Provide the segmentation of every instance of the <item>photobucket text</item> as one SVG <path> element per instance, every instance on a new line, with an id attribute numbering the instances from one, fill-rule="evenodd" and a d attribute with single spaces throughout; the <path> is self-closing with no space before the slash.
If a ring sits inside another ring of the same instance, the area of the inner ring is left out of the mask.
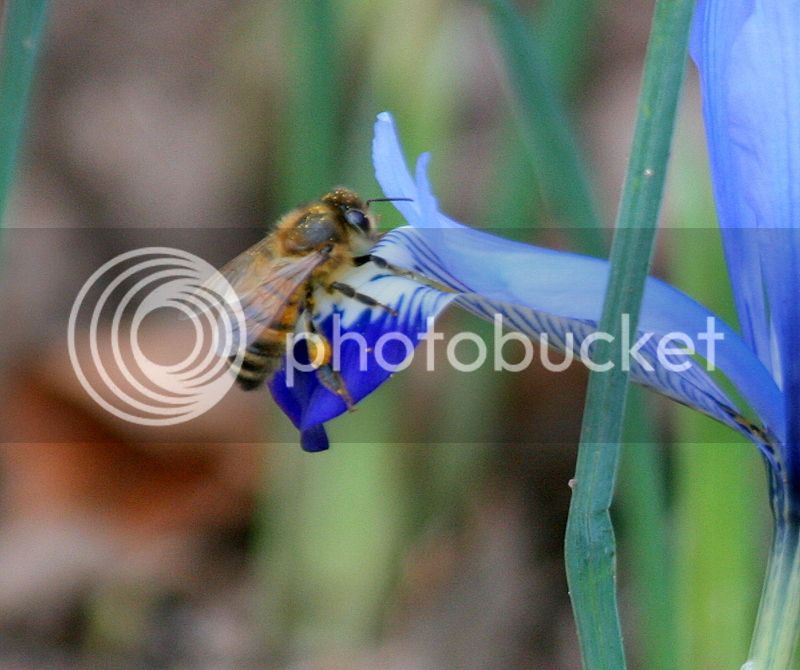
<path id="1" fill-rule="evenodd" d="M 619 346 L 619 365 L 626 371 L 637 369 L 651 374 L 658 367 L 673 373 L 685 372 L 695 364 L 702 364 L 706 371 L 716 370 L 717 343 L 724 341 L 724 333 L 717 329 L 715 317 L 707 317 L 705 330 L 695 333 L 672 331 L 664 334 L 642 331 L 631 334 L 629 314 L 621 317 L 621 336 L 617 342 L 612 334 L 596 330 L 591 324 L 565 322 L 565 328 L 558 332 L 523 333 L 509 328 L 504 314 L 494 314 L 491 340 L 469 330 L 448 334 L 436 329 L 434 317 L 429 317 L 422 332 L 385 331 L 372 342 L 361 332 L 344 328 L 339 314 L 332 315 L 329 338 L 309 331 L 287 335 L 286 383 L 292 388 L 297 373 L 311 372 L 326 364 L 339 371 L 348 366 L 356 366 L 360 372 L 377 367 L 392 374 L 410 367 L 416 356 L 423 356 L 426 371 L 435 371 L 437 365 L 447 365 L 460 372 L 472 372 L 490 365 L 493 371 L 520 372 L 535 364 L 551 372 L 563 372 L 577 360 L 592 371 L 609 371 L 617 365 L 609 352 Z M 608 343 L 603 356 L 597 352 L 599 342 Z M 516 351 L 510 357 L 512 345 Z"/>

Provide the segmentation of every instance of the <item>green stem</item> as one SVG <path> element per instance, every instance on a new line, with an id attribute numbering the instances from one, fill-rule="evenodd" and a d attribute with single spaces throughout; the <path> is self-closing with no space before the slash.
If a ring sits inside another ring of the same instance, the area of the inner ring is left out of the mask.
<path id="1" fill-rule="evenodd" d="M 743 666 L 743 670 L 790 670 L 793 666 L 793 660 L 800 630 L 800 520 L 794 519 L 786 520 L 778 515 L 774 533 L 765 581 L 752 640 L 748 662 Z"/>
<path id="2" fill-rule="evenodd" d="M 694 2 L 690 0 L 659 0 L 656 5 L 645 65 L 632 150 L 618 215 L 611 255 L 611 270 L 599 330 L 612 336 L 610 342 L 597 341 L 596 360 L 612 362 L 610 371 L 590 375 L 565 546 L 567 574 L 584 665 L 586 669 L 613 670 L 626 667 L 615 591 L 616 579 L 615 540 L 609 512 L 613 495 L 629 375 L 622 367 L 622 350 L 609 344 L 622 342 L 623 327 L 631 339 L 636 330 L 643 292 L 653 247 L 678 99 L 684 75 L 689 28 Z"/>

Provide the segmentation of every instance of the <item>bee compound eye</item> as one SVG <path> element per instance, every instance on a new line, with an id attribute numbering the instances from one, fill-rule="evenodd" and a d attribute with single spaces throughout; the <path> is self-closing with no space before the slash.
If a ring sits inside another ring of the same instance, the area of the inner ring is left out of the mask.
<path id="1" fill-rule="evenodd" d="M 344 214 L 345 218 L 349 224 L 359 228 L 362 232 L 367 232 L 370 227 L 370 223 L 365 213 L 358 209 L 348 209 Z"/>

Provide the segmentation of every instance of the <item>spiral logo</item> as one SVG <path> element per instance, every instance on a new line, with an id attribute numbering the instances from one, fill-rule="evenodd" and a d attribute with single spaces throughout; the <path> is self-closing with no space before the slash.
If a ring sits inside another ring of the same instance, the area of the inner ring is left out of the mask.
<path id="1" fill-rule="evenodd" d="M 244 354 L 245 320 L 236 293 L 224 277 L 202 258 L 179 249 L 164 247 L 147 247 L 123 253 L 107 262 L 91 275 L 81 288 L 71 309 L 68 327 L 69 356 L 77 378 L 93 400 L 118 418 L 145 426 L 168 426 L 188 421 L 206 412 L 223 398 L 235 381 L 227 358 L 234 356 L 236 366 Z M 145 320 L 163 310 L 171 310 L 176 329 L 190 334 L 180 342 L 188 342 L 189 353 L 177 362 L 164 363 L 148 356 L 142 348 L 140 338 Z M 84 342 L 88 338 L 88 352 Z"/>

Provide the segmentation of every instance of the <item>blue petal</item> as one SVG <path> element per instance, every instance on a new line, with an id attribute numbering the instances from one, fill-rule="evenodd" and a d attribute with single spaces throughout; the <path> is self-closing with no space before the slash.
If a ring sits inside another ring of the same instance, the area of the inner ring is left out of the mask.
<path id="1" fill-rule="evenodd" d="M 321 423 L 301 431 L 301 446 L 303 450 L 311 453 L 323 451 L 329 449 L 329 441 L 324 427 Z"/>
<path id="2" fill-rule="evenodd" d="M 797 102 L 800 97 L 800 0 L 758 1 L 707 0 L 698 7 L 693 34 L 693 52 L 701 74 L 707 130 L 711 152 L 712 167 L 723 226 L 776 228 L 797 227 L 800 202 L 800 122 L 797 112 Z"/>
<path id="3" fill-rule="evenodd" d="M 608 276 L 608 262 L 516 243 L 463 226 L 440 213 L 426 177 L 427 155 L 420 157 L 415 181 L 407 170 L 390 115 L 382 114 L 378 119 L 373 150 L 378 178 L 386 196 L 414 198 L 396 205 L 415 226 L 395 230 L 384 237 L 372 252 L 392 264 L 428 278 L 446 289 L 444 293 L 432 285 L 397 276 L 373 263 L 345 270 L 339 279 L 397 312 L 393 313 L 381 307 L 369 308 L 351 298 L 318 292 L 316 326 L 335 345 L 334 361 L 354 402 L 364 397 L 392 374 L 378 359 L 381 338 L 404 335 L 413 346 L 428 328 L 428 321 L 453 301 L 487 319 L 502 313 L 508 326 L 532 336 L 547 332 L 554 346 L 564 348 L 570 332 L 576 338 L 575 347 L 597 327 Z M 640 350 L 645 363 L 632 362 L 633 379 L 713 416 L 736 429 L 743 428 L 735 416 L 735 406 L 695 360 L 685 372 L 671 372 L 656 362 L 655 340 L 675 331 L 697 338 L 713 314 L 683 294 L 652 278 L 647 284 L 640 322 L 640 333 L 652 332 L 655 336 Z M 270 385 L 277 401 L 303 433 L 303 447 L 313 448 L 328 444 L 320 432 L 322 423 L 346 411 L 345 401 L 322 385 L 315 371 L 299 372 L 290 365 L 277 374 Z M 780 392 L 769 373 L 731 328 L 715 318 L 715 325 L 725 339 L 717 344 L 715 361 L 765 422 L 782 439 L 783 418 Z M 380 351 L 389 362 L 399 363 L 409 354 L 405 346 L 389 346 Z M 303 344 L 295 352 L 297 363 L 307 364 L 307 350 Z"/>
<path id="4" fill-rule="evenodd" d="M 392 263 L 430 277 L 462 293 L 459 302 L 469 308 L 506 312 L 512 307 L 523 310 L 519 328 L 530 334 L 551 331 L 557 337 L 570 329 L 577 330 L 596 325 L 599 319 L 608 277 L 608 263 L 602 260 L 539 248 L 502 239 L 461 225 L 438 212 L 425 172 L 426 158 L 418 163 L 415 198 L 423 219 L 416 227 L 393 231 L 378 244 L 375 253 Z M 718 318 L 714 323 L 725 338 L 716 348 L 716 364 L 729 378 L 766 424 L 779 438 L 785 434 L 780 392 L 768 372 L 738 335 Z M 657 338 L 675 331 L 695 337 L 706 330 L 707 319 L 714 315 L 684 294 L 654 279 L 648 279 L 639 326 L 640 332 L 653 332 Z M 632 368 L 633 379 L 706 412 L 736 428 L 726 409 L 733 406 L 708 375 L 695 365 L 689 373 L 668 373 L 657 365 L 654 373 Z M 374 152 L 394 164 L 391 173 L 377 172 L 382 189 L 387 193 L 402 183 L 408 194 L 409 172 L 401 173 L 402 154 L 390 116 L 383 114 L 377 119 Z"/>
<path id="5" fill-rule="evenodd" d="M 398 201 L 394 203 L 409 224 L 418 225 L 421 219 L 420 215 L 419 204 L 416 200 L 417 190 L 413 180 L 408 172 L 399 143 L 391 115 L 387 112 L 383 112 L 378 115 L 378 121 L 375 125 L 375 131 L 372 149 L 373 164 L 375 168 L 376 178 L 381 185 L 386 185 L 388 189 L 384 189 L 386 197 L 397 198 L 409 198 L 410 202 Z"/>
<path id="6" fill-rule="evenodd" d="M 391 273 L 370 262 L 358 268 L 349 269 L 339 278 L 358 291 L 393 309 L 393 313 L 382 307 L 367 307 L 354 299 L 320 290 L 315 296 L 316 328 L 327 337 L 333 348 L 332 367 L 339 371 L 353 402 L 358 402 L 391 376 L 420 342 L 420 337 L 428 331 L 429 320 L 434 318 L 453 300 L 454 296 Z M 273 378 L 270 385 L 274 398 L 298 428 L 306 429 L 344 413 L 348 409 L 343 399 L 321 384 L 315 371 L 297 371 L 289 361 Z M 302 365 L 308 364 L 307 346 L 301 342 L 295 348 L 295 360 Z"/>
<path id="7" fill-rule="evenodd" d="M 737 37 L 753 11 L 753 2 L 708 2 L 701 0 L 695 13 L 691 44 L 692 55 L 699 69 L 703 94 L 703 108 L 710 151 L 711 170 L 720 223 L 723 228 L 723 242 L 729 266 L 732 270 L 730 277 L 743 334 L 766 366 L 772 370 L 768 316 L 763 285 L 761 253 L 754 239 L 739 227 L 753 225 L 751 208 L 746 205 L 747 196 L 738 180 L 742 160 L 751 152 L 747 145 L 747 123 L 743 126 L 731 94 L 727 90 L 733 70 Z M 733 133 L 741 137 L 737 142 L 733 140 Z"/>
<path id="8" fill-rule="evenodd" d="M 782 0 L 778 2 L 705 0 L 697 7 L 691 48 L 701 76 L 705 118 L 716 201 L 738 309 L 745 336 L 784 390 L 791 443 L 800 444 L 800 367 L 795 350 L 800 334 L 800 261 L 800 237 L 791 229 L 800 227 L 800 118 L 797 111 L 800 98 L 800 0 Z"/>
<path id="9" fill-rule="evenodd" d="M 434 231 L 404 227 L 390 232 L 379 243 L 373 253 L 391 263 L 428 277 L 458 292 L 457 303 L 489 320 L 501 313 L 507 326 L 535 338 L 547 332 L 551 344 L 563 350 L 567 332 L 572 334 L 576 349 L 588 334 L 596 330 L 608 278 L 608 263 L 603 260 L 516 243 L 467 228 Z M 715 329 L 724 338 L 715 345 L 714 363 L 737 387 L 765 423 L 781 437 L 783 424 L 779 390 L 769 374 L 738 335 L 719 318 L 684 294 L 651 277 L 647 282 L 639 325 L 639 334 L 652 333 L 641 353 L 652 369 L 638 364 L 632 359 L 631 373 L 634 380 L 717 418 L 738 430 L 740 426 L 729 414 L 736 406 L 697 363 L 684 372 L 671 372 L 658 363 L 656 343 L 669 333 L 680 332 L 690 336 L 701 354 L 708 349 L 698 335 L 707 331 L 707 319 L 713 318 Z M 435 246 L 428 241 L 433 233 Z"/>

